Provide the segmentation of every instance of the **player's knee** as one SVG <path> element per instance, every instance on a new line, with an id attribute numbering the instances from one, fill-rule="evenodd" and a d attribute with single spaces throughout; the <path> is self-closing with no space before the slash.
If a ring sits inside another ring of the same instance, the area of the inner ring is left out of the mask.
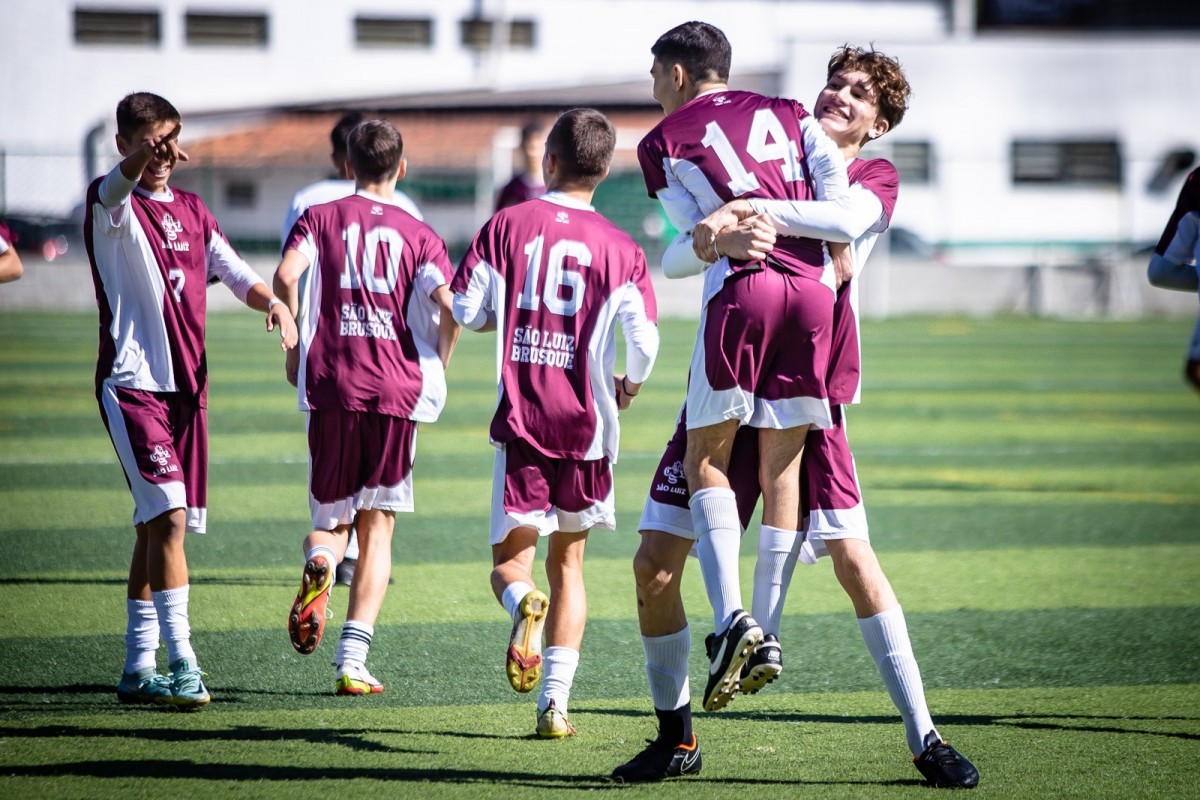
<path id="1" fill-rule="evenodd" d="M 633 569 L 640 598 L 657 596 L 662 594 L 671 583 L 673 578 L 672 570 L 650 548 L 642 547 L 636 553 L 633 562 Z"/>

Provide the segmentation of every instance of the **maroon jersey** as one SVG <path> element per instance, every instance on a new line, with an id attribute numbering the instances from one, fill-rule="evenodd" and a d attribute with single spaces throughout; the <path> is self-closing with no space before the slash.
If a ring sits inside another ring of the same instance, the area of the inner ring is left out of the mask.
<path id="1" fill-rule="evenodd" d="M 859 335 L 857 279 L 840 287 L 835 302 L 829 366 L 826 380 L 831 406 L 858 402 L 861 380 L 861 353 Z M 879 233 L 886 229 L 890 222 L 898 196 L 899 176 L 894 166 L 885 159 L 854 159 L 847 167 L 850 183 L 859 185 L 871 192 L 881 201 L 883 221 L 862 234 L 851 246 L 852 257 L 860 269 L 864 266 Z"/>
<path id="2" fill-rule="evenodd" d="M 1188 175 L 1179 195 L 1175 209 L 1171 215 L 1155 250 L 1156 254 L 1163 256 L 1170 245 L 1175 236 L 1177 226 L 1181 218 L 1191 211 L 1200 212 L 1200 167 Z"/>
<path id="3" fill-rule="evenodd" d="M 496 314 L 498 335 L 499 398 L 489 435 L 498 445 L 521 439 L 549 457 L 593 460 L 605 456 L 615 462 L 619 433 L 612 375 L 615 358 L 614 325 L 619 319 L 627 341 L 626 359 L 629 378 L 640 383 L 648 375 L 657 351 L 657 307 L 643 251 L 630 237 L 587 205 L 556 192 L 499 212 L 477 233 L 452 282 L 457 312 L 466 307 L 471 315 L 480 309 Z"/>
<path id="4" fill-rule="evenodd" d="M 498 195 L 495 208 L 498 211 L 526 201 L 540 197 L 546 193 L 546 187 L 542 184 L 532 182 L 528 174 L 523 173 L 514 176 L 501 190 Z"/>
<path id="5" fill-rule="evenodd" d="M 702 217 L 735 197 L 757 197 L 781 200 L 806 200 L 815 198 L 800 121 L 810 116 L 800 103 L 789 99 L 771 98 L 749 92 L 725 90 L 698 96 L 664 118 L 639 144 L 638 155 L 649 195 L 661 199 L 671 214 L 668 190 L 677 187 L 695 199 Z M 819 280 L 825 269 L 822 242 L 796 237 L 781 238 L 768 260 L 782 269 Z M 735 271 L 746 266 L 736 261 L 730 267 Z M 672 219 L 683 230 L 689 225 Z"/>
<path id="6" fill-rule="evenodd" d="M 250 286 L 261 281 L 228 244 L 199 195 L 175 189 L 154 196 L 138 188 L 106 207 L 100 198 L 103 179 L 97 179 L 88 188 L 84 227 L 85 245 L 91 264 L 99 313 L 99 352 L 96 376 L 97 391 L 106 379 L 123 388 L 203 396 L 208 385 L 204 339 L 208 282 L 221 279 L 243 299 Z"/>
<path id="7" fill-rule="evenodd" d="M 446 389 L 443 368 L 437 352 L 440 309 L 430 295 L 448 282 L 452 271 L 444 243 L 429 226 L 387 201 L 361 193 L 307 209 L 293 228 L 285 248 L 298 250 L 311 264 L 299 321 L 301 354 L 298 386 L 300 409 L 366 411 L 429 422 L 436 420 L 445 401 Z"/>

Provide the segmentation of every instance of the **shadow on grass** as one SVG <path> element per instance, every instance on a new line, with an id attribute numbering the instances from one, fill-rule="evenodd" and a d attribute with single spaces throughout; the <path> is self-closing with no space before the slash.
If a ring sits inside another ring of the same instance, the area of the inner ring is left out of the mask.
<path id="1" fill-rule="evenodd" d="M 1155 731 L 1101 724 L 1108 722 L 1200 722 L 1200 716 L 1150 716 L 1066 714 L 970 715 L 938 714 L 936 724 L 949 730 L 959 726 L 1003 726 L 1031 730 L 1055 730 L 1068 732 L 1138 734 L 1200 742 L 1200 733 Z M 747 712 L 723 711 L 719 715 L 721 719 L 757 722 L 827 724 L 898 724 L 899 718 L 893 715 L 865 715 L 855 716 L 762 711 Z M 643 712 L 621 709 L 592 709 L 588 713 L 613 716 L 650 717 Z M 1083 724 L 1070 724 L 1078 720 Z"/>
<path id="2" fill-rule="evenodd" d="M 80 761 L 48 765 L 4 766 L 4 774 L 10 777 L 56 778 L 65 776 L 108 779 L 164 779 L 199 778 L 209 781 L 294 781 L 367 780 L 461 784 L 504 784 L 516 787 L 593 792 L 599 790 L 618 791 L 641 784 L 627 786 L 604 777 L 471 769 L 383 767 L 310 767 L 199 763 L 191 761 L 140 760 L 136 761 Z M 688 784 L 756 787 L 760 789 L 764 784 L 802 786 L 864 786 L 895 787 L 924 785 L 920 779 L 876 781 L 791 781 L 765 780 L 761 777 L 741 778 L 708 778 L 697 776 L 685 779 Z"/>

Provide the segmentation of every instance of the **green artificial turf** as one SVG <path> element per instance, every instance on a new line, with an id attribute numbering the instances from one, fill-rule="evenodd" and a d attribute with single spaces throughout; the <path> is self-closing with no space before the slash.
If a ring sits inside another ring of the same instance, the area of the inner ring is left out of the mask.
<path id="1" fill-rule="evenodd" d="M 211 451 L 208 534 L 189 537 L 193 639 L 214 698 L 208 709 L 188 715 L 120 706 L 112 693 L 122 662 L 131 501 L 95 408 L 95 316 L 10 313 L 0 316 L 0 756 L 0 797 L 92 798 L 233 797 L 564 797 L 607 791 L 631 797 L 747 797 L 762 791 L 816 799 L 927 796 L 904 745 L 903 732 L 828 563 L 797 569 L 782 630 L 786 669 L 779 681 L 715 714 L 695 714 L 705 766 L 699 776 L 655 787 L 613 787 L 604 777 L 655 733 L 635 612 L 631 565 L 642 498 L 681 401 L 695 323 L 664 320 L 661 361 L 641 397 L 623 416 L 622 452 L 616 470 L 619 531 L 595 533 L 588 544 L 589 625 L 570 707 L 579 735 L 556 743 L 532 738 L 536 697 L 513 694 L 502 671 L 509 625 L 489 589 L 490 554 L 486 542 L 492 459 L 486 433 L 494 396 L 492 338 L 465 333 L 449 373 L 449 403 L 439 423 L 421 427 L 415 478 L 417 512 L 399 517 L 393 549 L 395 582 L 381 611 L 370 661 L 388 690 L 369 698 L 335 698 L 329 656 L 346 607 L 345 587 L 335 587 L 327 641 L 309 658 L 293 652 L 284 620 L 297 586 L 307 517 L 304 424 L 272 338 L 249 312 L 214 315 L 209 324 Z M 1178 377 L 1190 321 L 1086 322 L 914 318 L 864 322 L 864 404 L 851 410 L 849 426 L 876 548 L 903 605 L 936 723 L 982 771 L 979 794 L 994 797 L 1196 797 L 1200 792 L 1200 402 Z M 706 669 L 700 641 L 712 623 L 694 564 L 683 583 L 693 633 L 692 690 L 699 694 Z M 742 588 L 748 599 L 754 548 L 745 543 Z"/>

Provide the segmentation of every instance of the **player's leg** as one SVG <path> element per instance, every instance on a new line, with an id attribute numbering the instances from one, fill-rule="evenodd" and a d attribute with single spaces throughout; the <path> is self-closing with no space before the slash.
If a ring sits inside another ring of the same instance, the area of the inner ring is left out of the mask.
<path id="1" fill-rule="evenodd" d="M 359 695 L 381 693 L 384 685 L 367 670 L 366 661 L 373 638 L 375 624 L 386 593 L 391 572 L 391 546 L 394 528 L 395 511 L 370 508 L 359 511 L 355 524 L 360 550 L 355 579 L 350 588 L 346 618 L 334 658 L 337 667 L 336 693 L 346 695 Z"/>
<path id="2" fill-rule="evenodd" d="M 543 669 L 542 646 L 542 632 L 550 605 L 548 597 L 536 587 L 531 571 L 539 537 L 538 529 L 530 526 L 516 526 L 508 530 L 503 540 L 492 546 L 493 560 L 491 583 L 494 594 L 509 616 L 512 623 L 506 654 L 506 672 L 513 689 L 522 693 L 531 691 L 541 679 Z"/>
<path id="3" fill-rule="evenodd" d="M 490 580 L 493 592 L 510 617 L 512 624 L 506 655 L 506 672 L 514 691 L 530 692 L 542 678 L 542 632 L 550 605 L 550 599 L 536 587 L 531 571 L 539 538 L 558 529 L 559 521 L 550 501 L 550 489 L 547 477 L 551 469 L 550 459 L 517 440 L 497 450 L 494 464 L 492 505 L 489 541 L 492 547 L 493 567 Z"/>
<path id="4" fill-rule="evenodd" d="M 144 546 L 134 551 L 127 595 L 137 594 L 139 600 L 144 599 L 141 584 L 148 586 L 158 621 L 158 633 L 167 645 L 171 690 L 170 704 L 186 708 L 201 708 L 210 701 L 190 638 L 188 571 L 184 543 L 187 531 L 204 531 L 205 517 L 204 501 L 207 478 L 207 435 L 204 408 L 178 396 L 122 389 L 105 382 L 100 395 L 101 414 L 127 478 L 135 503 L 134 522 Z M 122 678 L 122 691 L 132 683 Z M 136 613 L 149 613 L 140 606 Z"/>
<path id="5" fill-rule="evenodd" d="M 126 657 L 122 677 L 117 688 L 117 698 L 123 703 L 167 703 L 171 700 L 170 681 L 157 671 L 156 655 L 160 641 L 158 615 L 152 598 L 147 570 L 148 548 L 148 535 L 144 523 L 135 526 L 136 537 L 127 584 L 127 625 L 125 637 Z"/>
<path id="6" fill-rule="evenodd" d="M 570 692 L 578 665 L 587 612 L 586 593 L 583 570 L 583 561 L 588 531 L 570 532 L 559 531 L 550 535 L 545 566 L 551 601 L 545 624 L 546 647 L 543 652 L 543 681 L 538 703 L 537 733 L 543 738 L 560 738 L 576 733 L 568 718 Z"/>
<path id="7" fill-rule="evenodd" d="M 289 609 L 287 628 L 292 645 L 302 656 L 313 653 L 322 639 L 335 577 L 335 567 L 343 554 L 356 517 L 358 491 L 361 487 L 360 465 L 363 457 L 357 428 L 359 415 L 337 411 L 312 411 L 308 413 L 309 479 L 309 503 L 312 529 L 302 543 L 304 558 L 299 589 Z"/>
<path id="8" fill-rule="evenodd" d="M 907 742 L 919 770 L 933 785 L 970 788 L 978 783 L 978 772 L 968 760 L 944 742 L 934 726 L 926 703 L 920 671 L 913 653 L 903 612 L 869 542 L 863 539 L 829 539 L 824 543 L 833 562 L 835 575 L 851 599 L 863 639 L 903 720 Z"/>
<path id="9" fill-rule="evenodd" d="M 625 782 L 648 782 L 700 772 L 701 755 L 693 729 L 688 678 L 688 660 L 691 636 L 681 594 L 682 573 L 693 544 L 691 537 L 647 527 L 656 524 L 677 529 L 690 525 L 690 516 L 686 511 L 648 499 L 642 522 L 641 541 L 634 559 L 638 614 L 650 690 L 658 725 L 657 737 L 631 760 L 613 769 L 612 778 Z M 674 525 L 662 513 L 674 517 Z"/>

